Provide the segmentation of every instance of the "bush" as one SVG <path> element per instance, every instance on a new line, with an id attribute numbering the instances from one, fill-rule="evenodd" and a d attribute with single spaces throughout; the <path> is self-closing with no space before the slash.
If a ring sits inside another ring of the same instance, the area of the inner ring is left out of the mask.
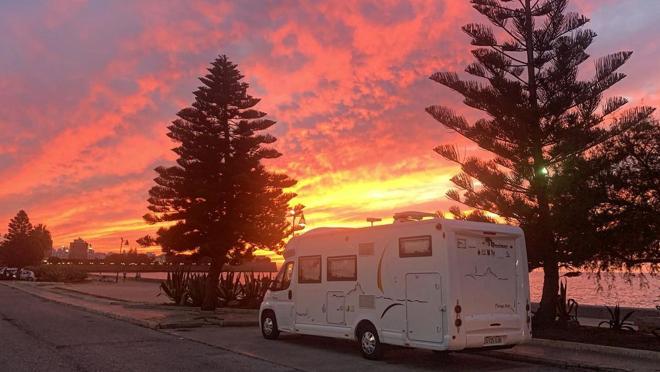
<path id="1" fill-rule="evenodd" d="M 233 272 L 224 272 L 219 278 L 219 283 L 217 289 L 217 294 L 220 306 L 228 307 L 259 308 L 265 294 L 272 281 L 271 275 L 255 275 L 254 273 L 244 274 Z M 169 272 L 166 280 L 161 283 L 161 291 L 176 304 L 197 307 L 201 306 L 204 298 L 208 274 L 193 274 L 181 268 L 177 268 L 175 271 Z"/>
<path id="2" fill-rule="evenodd" d="M 614 308 L 606 307 L 611 317 L 610 321 L 603 321 L 599 323 L 599 327 L 603 324 L 607 324 L 611 329 L 619 331 L 624 330 L 633 331 L 634 333 L 633 323 L 628 321 L 628 318 L 636 311 L 631 311 L 625 314 L 621 310 L 618 303 Z"/>
<path id="3" fill-rule="evenodd" d="M 188 279 L 190 275 L 189 271 L 185 271 L 178 267 L 175 271 L 168 272 L 166 280 L 162 282 L 160 287 L 161 291 L 159 294 L 163 293 L 173 301 L 176 305 L 185 305 L 188 301 L 189 292 L 188 291 Z"/>
<path id="4" fill-rule="evenodd" d="M 235 306 L 242 292 L 242 286 L 240 282 L 241 273 L 236 274 L 235 272 L 227 272 L 221 275 L 219 279 L 219 288 L 218 286 L 220 305 L 223 306 Z"/>
<path id="5" fill-rule="evenodd" d="M 193 274 L 188 277 L 187 288 L 189 297 L 188 304 L 195 307 L 200 307 L 203 302 L 205 291 L 206 286 L 207 274 Z"/>
<path id="6" fill-rule="evenodd" d="M 69 265 L 44 265 L 31 268 L 28 269 L 33 270 L 38 281 L 45 282 L 79 282 L 85 280 L 87 277 L 87 272 L 79 268 Z"/>
<path id="7" fill-rule="evenodd" d="M 270 286 L 272 280 L 270 276 L 262 275 L 255 276 L 253 272 L 244 276 L 244 283 L 242 287 L 242 292 L 240 302 L 241 307 L 252 308 L 258 308 L 263 300 L 266 292 Z"/>

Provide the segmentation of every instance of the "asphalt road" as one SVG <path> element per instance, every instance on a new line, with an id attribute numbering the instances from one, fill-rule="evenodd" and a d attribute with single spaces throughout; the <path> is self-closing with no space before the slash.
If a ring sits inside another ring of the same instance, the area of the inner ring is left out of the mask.
<path id="1" fill-rule="evenodd" d="M 286 371 L 293 370 L 275 364 L 167 334 L 44 300 L 4 286 L 0 286 L 0 372 L 43 371 L 53 372 L 66 371 L 145 371 Z"/>
<path id="2" fill-rule="evenodd" d="M 433 370 L 456 371 L 506 371 L 559 370 L 551 367 L 502 360 L 471 353 L 453 353 L 442 355 L 422 350 L 395 348 L 387 350 L 385 360 L 376 362 L 363 359 L 352 342 L 311 336 L 283 335 L 276 341 L 263 340 L 258 329 L 253 327 L 229 328 L 208 327 L 162 332 L 153 330 L 41 299 L 11 288 L 0 286 L 0 371 L 123 371 L 272 371 L 295 370 L 324 371 L 368 371 Z"/>

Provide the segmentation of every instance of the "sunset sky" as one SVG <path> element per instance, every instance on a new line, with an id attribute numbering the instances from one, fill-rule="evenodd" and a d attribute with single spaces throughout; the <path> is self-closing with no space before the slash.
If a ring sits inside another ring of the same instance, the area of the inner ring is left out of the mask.
<path id="1" fill-rule="evenodd" d="M 269 164 L 298 179 L 296 202 L 307 205 L 305 213 L 309 227 L 336 225 L 364 225 L 367 216 L 390 218 L 396 210 L 444 211 L 452 204 L 443 196 L 456 169 L 431 150 L 441 143 L 459 143 L 467 154 L 478 150 L 447 130 L 423 111 L 426 106 L 443 102 L 475 119 L 478 115 L 462 107 L 460 97 L 428 79 L 429 74 L 441 70 L 462 71 L 471 60 L 469 40 L 459 29 L 465 23 L 484 20 L 464 1 L 265 1 L 216 2 L 206 1 L 4 1 L 0 1 L 0 233 L 5 231 L 8 220 L 20 209 L 26 209 L 33 223 L 46 223 L 58 247 L 80 236 L 100 251 L 117 250 L 121 236 L 133 240 L 154 230 L 142 221 L 155 167 L 173 162 L 172 142 L 164 135 L 176 112 L 192 102 L 192 92 L 199 84 L 198 77 L 218 54 L 225 54 L 237 64 L 251 86 L 251 94 L 263 99 L 257 107 L 279 123 L 272 129 L 283 157 Z M 580 0 L 570 5 L 593 19 L 589 26 L 599 35 L 589 50 L 594 57 L 621 50 L 634 50 L 632 60 L 621 70 L 630 76 L 609 92 L 629 97 L 631 104 L 660 105 L 660 18 L 660 0 Z M 592 59 L 584 64 L 587 70 L 593 66 Z"/>

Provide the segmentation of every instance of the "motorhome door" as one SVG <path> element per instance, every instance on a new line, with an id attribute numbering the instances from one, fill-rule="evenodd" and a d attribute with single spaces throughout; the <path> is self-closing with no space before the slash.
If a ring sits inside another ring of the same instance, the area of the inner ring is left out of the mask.
<path id="1" fill-rule="evenodd" d="M 406 306 L 407 328 L 408 338 L 412 340 L 432 342 L 443 342 L 443 328 L 442 330 L 443 318 L 441 276 L 436 273 L 411 273 L 406 275 Z"/>
<path id="2" fill-rule="evenodd" d="M 327 294 L 327 300 L 326 304 L 327 308 L 327 322 L 331 324 L 345 324 L 345 296 L 343 292 L 337 291 L 328 291 Z"/>

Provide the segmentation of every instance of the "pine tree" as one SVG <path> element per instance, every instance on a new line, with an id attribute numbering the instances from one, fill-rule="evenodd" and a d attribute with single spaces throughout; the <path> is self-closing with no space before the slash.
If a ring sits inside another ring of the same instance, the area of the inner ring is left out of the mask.
<path id="1" fill-rule="evenodd" d="M 6 235 L 6 239 L 10 241 L 18 240 L 23 239 L 27 239 L 30 233 L 33 229 L 33 227 L 26 212 L 24 210 L 20 210 L 10 221 L 8 225 L 8 231 Z"/>
<path id="2" fill-rule="evenodd" d="M 622 97 L 607 98 L 601 105 L 603 92 L 626 76 L 617 70 L 630 58 L 632 52 L 618 52 L 597 60 L 595 64 L 595 76 L 587 81 L 578 79 L 578 67 L 590 57 L 585 51 L 597 35 L 583 26 L 589 21 L 585 16 L 566 11 L 568 0 L 471 0 L 473 7 L 497 28 L 479 24 L 468 24 L 462 28 L 472 39 L 474 62 L 464 70 L 479 80 L 462 80 L 456 73 L 439 72 L 432 75 L 431 79 L 463 95 L 465 105 L 486 113 L 485 117 L 471 124 L 467 120 L 450 109 L 441 105 L 428 107 L 427 112 L 444 125 L 462 135 L 493 155 L 490 159 L 484 160 L 474 156 L 462 157 L 453 145 L 441 145 L 434 149 L 443 157 L 460 165 L 462 172 L 451 179 L 457 188 L 448 192 L 450 198 L 474 208 L 494 212 L 525 229 L 531 267 L 539 265 L 544 269 L 544 283 L 540 308 L 535 317 L 536 322 L 543 324 L 554 320 L 558 290 L 558 265 L 572 253 L 571 248 L 562 246 L 563 238 L 557 234 L 557 216 L 554 209 L 557 201 L 554 183 L 563 173 L 568 163 L 578 161 L 600 144 L 626 131 L 649 117 L 654 110 L 648 106 L 617 112 L 627 101 Z"/>
<path id="3" fill-rule="evenodd" d="M 50 233 L 45 226 L 40 224 L 35 229 L 32 225 L 26 212 L 21 209 L 15 217 L 10 220 L 7 233 L 4 240 L 0 246 L 0 260 L 11 266 L 22 268 L 26 266 L 39 264 L 44 257 L 47 250 L 52 247 L 52 241 Z"/>
<path id="4" fill-rule="evenodd" d="M 224 263 L 236 263 L 251 255 L 256 248 L 274 249 L 279 247 L 287 233 L 286 210 L 294 194 L 284 192 L 283 188 L 294 186 L 295 181 L 285 175 L 267 171 L 262 163 L 262 159 L 273 159 L 282 155 L 275 150 L 264 146 L 277 141 L 271 134 L 258 134 L 276 123 L 264 118 L 267 114 L 252 108 L 260 101 L 247 93 L 248 85 L 235 65 L 222 55 L 212 63 L 208 74 L 200 78 L 202 85 L 194 92 L 195 100 L 191 107 L 183 108 L 170 126 L 168 136 L 179 145 L 172 150 L 178 155 L 175 166 L 156 168 L 158 176 L 149 192 L 149 213 L 144 218 L 148 223 L 169 222 L 167 226 L 159 229 L 155 241 L 166 252 L 191 252 L 211 259 L 203 309 L 215 309 L 218 278 Z M 151 241 L 145 238 L 140 241 L 144 243 Z"/>
<path id="5" fill-rule="evenodd" d="M 660 267 L 660 123 L 654 119 L 640 124 L 598 149 L 592 158 L 604 165 L 591 184 L 598 189 L 602 198 L 598 206 L 591 211 L 590 220 L 596 225 L 598 245 L 609 249 L 598 252 L 598 261 L 593 263 L 603 270 L 605 265 L 616 267 L 627 271 L 644 265 L 657 272 Z"/>

